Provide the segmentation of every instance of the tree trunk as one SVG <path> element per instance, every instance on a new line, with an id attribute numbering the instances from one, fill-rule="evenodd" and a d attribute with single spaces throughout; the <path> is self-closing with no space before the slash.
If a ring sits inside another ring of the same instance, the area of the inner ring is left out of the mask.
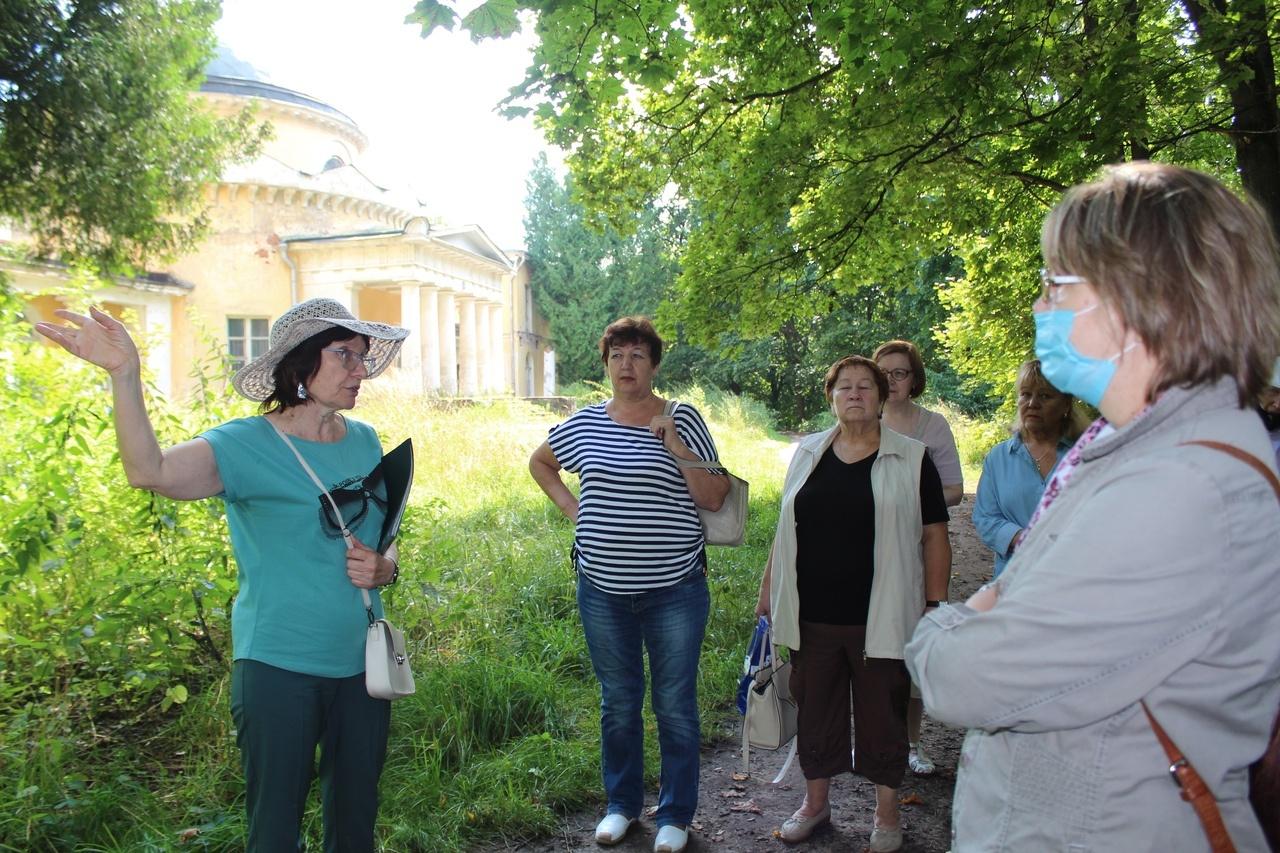
<path id="1" fill-rule="evenodd" d="M 1280 111 L 1278 107 L 1274 58 L 1268 36 L 1265 0 L 1213 0 L 1213 8 L 1207 8 L 1197 0 L 1181 0 L 1202 41 L 1215 58 L 1224 79 L 1240 79 L 1229 91 L 1233 108 L 1233 117 L 1230 132 L 1236 156 L 1236 165 L 1244 188 L 1269 214 L 1273 228 L 1280 237 Z M 1238 15 L 1239 24 L 1230 24 L 1225 20 L 1229 11 Z M 1241 66 L 1250 72 L 1241 79 Z"/>

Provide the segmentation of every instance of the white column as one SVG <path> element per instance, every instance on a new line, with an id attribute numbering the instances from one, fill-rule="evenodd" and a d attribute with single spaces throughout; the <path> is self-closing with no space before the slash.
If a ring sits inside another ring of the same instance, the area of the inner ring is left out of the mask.
<path id="1" fill-rule="evenodd" d="M 324 297 L 336 300 L 358 317 L 359 313 L 354 284 L 340 282 L 320 285 L 309 284 L 305 286 L 305 292 L 299 293 L 299 302 L 309 299 Z"/>
<path id="2" fill-rule="evenodd" d="M 418 344 L 423 335 L 420 292 L 416 282 L 402 282 L 400 286 L 401 314 L 401 324 L 410 330 L 410 336 L 400 350 L 400 368 L 399 379 L 407 390 L 413 393 L 421 393 L 424 389 L 421 361 L 421 348 Z"/>
<path id="3" fill-rule="evenodd" d="M 419 321 L 421 336 L 419 344 L 423 381 L 423 390 L 427 393 L 439 393 L 441 388 L 441 357 L 439 313 L 438 309 L 439 297 L 437 287 L 424 285 L 420 288 L 420 316 Z"/>
<path id="4" fill-rule="evenodd" d="M 556 373 L 555 352 L 549 349 L 544 352 L 543 357 L 543 389 L 542 394 L 545 396 L 552 396 L 556 394 Z"/>
<path id="5" fill-rule="evenodd" d="M 154 375 L 157 387 L 166 395 L 172 395 L 173 389 L 171 365 L 173 360 L 171 346 L 173 337 L 171 304 L 168 297 L 160 297 L 155 300 L 148 300 L 138 313 L 143 324 L 145 333 L 151 340 L 147 355 L 147 362 Z"/>
<path id="6" fill-rule="evenodd" d="M 475 352 L 477 369 L 477 388 L 480 393 L 487 394 L 493 391 L 493 366 L 491 362 L 490 331 L 490 314 L 487 303 L 476 301 L 475 309 L 476 348 Z"/>
<path id="7" fill-rule="evenodd" d="M 458 361 L 459 371 L 459 395 L 466 397 L 477 395 L 478 373 L 476 359 L 476 305 L 474 297 L 460 294 L 456 296 L 459 315 Z"/>
<path id="8" fill-rule="evenodd" d="M 506 393 L 512 390 L 511 384 L 507 380 L 507 374 L 510 363 L 504 356 L 504 341 L 503 314 L 502 305 L 498 304 L 489 305 L 491 353 L 490 360 L 492 367 L 491 389 L 495 393 Z"/>
<path id="9" fill-rule="evenodd" d="M 441 392 L 449 396 L 456 396 L 458 392 L 457 356 L 456 307 L 455 294 L 451 291 L 440 290 L 439 294 L 438 313 L 438 328 L 439 328 Z"/>

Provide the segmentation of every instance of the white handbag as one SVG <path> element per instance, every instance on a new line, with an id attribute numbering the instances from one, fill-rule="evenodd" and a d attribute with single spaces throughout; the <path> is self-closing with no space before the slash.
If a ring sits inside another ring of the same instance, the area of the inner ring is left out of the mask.
<path id="1" fill-rule="evenodd" d="M 385 619 L 372 619 L 368 629 L 365 653 L 366 671 L 366 688 L 369 695 L 375 698 L 393 700 L 414 694 L 416 687 L 408 660 L 403 633 Z"/>
<path id="2" fill-rule="evenodd" d="M 693 467 L 723 471 L 729 480 L 729 490 L 720 509 L 714 511 L 695 506 L 702 524 L 705 542 L 711 545 L 740 546 L 744 543 L 748 510 L 749 482 L 730 473 L 719 461 L 686 460 L 672 454 L 672 458 L 678 467 L 685 468 Z M 669 417 L 674 411 L 678 401 L 668 400 L 663 413 Z"/>
<path id="3" fill-rule="evenodd" d="M 361 593 L 369 624 L 366 637 L 365 660 L 366 690 L 372 698 L 392 700 L 415 694 L 416 686 L 409 662 L 403 633 L 384 618 L 375 618 L 368 589 L 362 588 Z M 338 506 L 332 496 L 288 437 L 278 426 L 268 421 L 295 456 L 307 474 L 326 497 L 339 524 L 348 547 L 353 547 L 353 540 Z"/>
<path id="4" fill-rule="evenodd" d="M 742 734 L 742 760 L 744 773 L 748 773 L 750 748 L 776 750 L 791 742 L 791 748 L 786 761 L 773 782 L 777 783 L 784 777 L 795 755 L 798 726 L 798 708 L 790 692 L 789 683 L 792 670 L 792 663 L 780 661 L 769 630 L 765 641 L 768 648 L 768 661 L 759 667 L 747 692 Z"/>

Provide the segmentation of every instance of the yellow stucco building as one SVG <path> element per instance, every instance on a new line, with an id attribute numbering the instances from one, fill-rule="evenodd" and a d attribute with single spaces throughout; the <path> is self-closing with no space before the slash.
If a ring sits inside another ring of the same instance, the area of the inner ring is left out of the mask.
<path id="1" fill-rule="evenodd" d="M 429 222 L 417 201 L 404 192 L 373 182 L 359 167 L 369 141 L 349 117 L 322 101 L 273 83 L 224 49 L 210 66 L 200 95 L 217 111 L 229 115 L 254 102 L 260 120 L 271 123 L 272 137 L 253 161 L 228 167 L 218 183 L 206 189 L 211 227 L 208 237 L 191 253 L 141 279 L 119 280 L 95 297 L 115 315 L 128 314 L 151 343 L 147 361 L 162 391 L 179 396 L 190 387 L 192 368 L 206 357 L 210 340 L 237 364 L 266 350 L 270 323 L 297 301 L 318 296 L 337 298 L 361 318 L 402 325 L 413 331 L 388 378 L 407 391 L 463 397 L 500 394 L 534 397 L 555 394 L 554 361 L 547 330 L 532 301 L 531 271 L 522 252 L 500 249 L 478 225 L 450 226 Z M 0 262 L 18 289 L 29 294 L 29 319 L 50 319 L 63 297 L 47 294 L 68 276 L 57 264 Z M 21 240 L 21 235 L 0 231 L 0 240 Z"/>

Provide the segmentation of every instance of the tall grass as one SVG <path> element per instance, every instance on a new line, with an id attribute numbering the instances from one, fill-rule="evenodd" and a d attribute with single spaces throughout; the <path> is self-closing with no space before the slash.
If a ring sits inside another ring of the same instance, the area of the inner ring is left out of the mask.
<path id="1" fill-rule="evenodd" d="M 381 797 L 380 841 L 390 851 L 460 850 L 496 838 L 512 839 L 551 832 L 562 811 L 599 801 L 598 695 L 576 614 L 573 573 L 568 558 L 573 530 L 528 477 L 527 458 L 559 416 L 524 402 L 509 400 L 458 408 L 381 393 L 373 382 L 356 416 L 373 423 L 388 448 L 411 435 L 417 452 L 414 494 L 401 536 L 402 581 L 384 594 L 389 614 L 409 635 L 419 693 L 396 704 Z M 14 670 L 1 676 L 8 701 L 0 735 L 0 851 L 237 850 L 243 845 L 242 785 L 228 705 L 227 618 L 220 587 L 210 581 L 205 649 L 222 649 L 222 662 L 205 652 L 198 671 L 177 687 L 149 681 L 122 698 L 117 687 L 132 676 L 104 659 L 90 667 L 78 648 L 62 682 L 43 680 L 38 691 Z M 699 684 L 705 738 L 729 732 L 735 687 L 767 545 L 772 535 L 787 444 L 772 434 L 763 411 L 749 402 L 694 388 L 678 392 L 706 414 L 726 465 L 752 482 L 752 515 L 744 548 L 710 548 L 711 613 Z M 77 564 L 77 590 L 89 589 L 118 575 L 112 561 L 137 559 L 136 518 L 103 519 L 119 549 L 98 548 L 96 560 Z M 182 537 L 186 526 L 200 525 L 201 560 L 216 567 L 227 551 L 217 501 L 184 514 L 171 530 L 160 507 L 153 536 Z M 73 587 L 48 584 L 34 558 L 23 587 L 46 608 L 66 607 L 47 593 L 66 596 Z M 113 471 L 117 465 L 106 442 L 85 455 L 83 471 Z M 305 824 L 312 845 L 319 841 L 318 805 L 314 797 Z M 656 782 L 656 737 L 648 737 L 650 780 Z M 181 573 L 170 568 L 168 582 L 189 598 Z M 95 684 L 107 686 L 110 703 L 95 703 Z"/>

